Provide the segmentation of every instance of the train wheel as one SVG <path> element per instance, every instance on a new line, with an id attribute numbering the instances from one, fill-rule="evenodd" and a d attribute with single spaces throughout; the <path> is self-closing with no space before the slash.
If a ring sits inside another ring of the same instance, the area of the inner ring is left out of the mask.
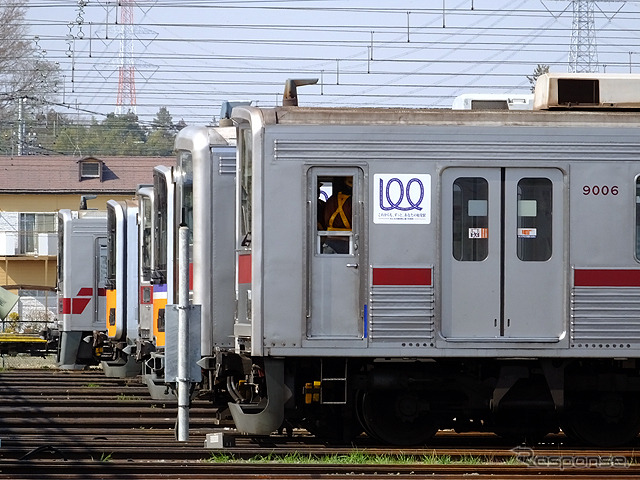
<path id="1" fill-rule="evenodd" d="M 426 444 L 438 430 L 437 423 L 426 401 L 420 398 L 417 394 L 400 391 L 379 390 L 367 392 L 362 395 L 359 415 L 365 431 L 378 440 L 389 444 L 402 446 Z"/>
<path id="2" fill-rule="evenodd" d="M 581 392 L 568 405 L 564 420 L 567 430 L 572 438 L 574 437 L 587 444 L 602 447 L 616 447 L 630 443 L 636 438 L 640 429 L 640 409 L 637 398 L 633 395 L 616 392 L 604 392 L 588 395 Z"/>
<path id="3" fill-rule="evenodd" d="M 363 410 L 364 401 L 363 403 L 365 392 L 361 390 L 356 393 L 355 400 L 355 410 L 357 421 L 359 422 L 362 429 L 368 437 L 378 441 L 382 441 L 381 439 L 376 437 L 375 433 L 371 431 L 368 427 Z"/>

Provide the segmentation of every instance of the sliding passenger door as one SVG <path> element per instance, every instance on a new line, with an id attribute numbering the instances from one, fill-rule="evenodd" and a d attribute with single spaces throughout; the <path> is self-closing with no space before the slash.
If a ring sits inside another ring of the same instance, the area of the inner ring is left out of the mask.
<path id="1" fill-rule="evenodd" d="M 514 168 L 450 168 L 442 173 L 442 335 L 449 340 L 481 339 L 498 341 L 539 342 L 557 342 L 565 332 L 564 291 L 565 293 L 563 214 L 563 175 L 560 170 L 551 168 L 528 169 Z"/>

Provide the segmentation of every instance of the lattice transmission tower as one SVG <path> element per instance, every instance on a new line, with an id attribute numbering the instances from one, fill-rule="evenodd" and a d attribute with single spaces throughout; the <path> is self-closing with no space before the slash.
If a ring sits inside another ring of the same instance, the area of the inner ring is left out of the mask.
<path id="1" fill-rule="evenodd" d="M 572 0 L 573 13 L 571 41 L 570 47 L 568 67 L 568 72 L 599 72 L 599 67 L 597 53 L 597 45 L 594 15 L 594 1 L 590 0 Z"/>
<path id="2" fill-rule="evenodd" d="M 596 5 L 596 0 L 575 0 L 571 0 L 573 14 L 571 40 L 568 64 L 568 72 L 599 72 L 599 67 L 597 49 L 596 30 L 594 16 L 594 9 Z M 598 2 L 611 2 L 624 3 L 624 1 L 616 0 L 597 0 Z"/>
<path id="3" fill-rule="evenodd" d="M 120 0 L 120 22 L 121 28 L 119 58 L 119 75 L 118 90 L 115 113 L 118 114 L 123 114 L 129 111 L 136 113 L 135 63 L 133 53 L 133 45 L 134 33 L 133 16 L 135 0 Z"/>

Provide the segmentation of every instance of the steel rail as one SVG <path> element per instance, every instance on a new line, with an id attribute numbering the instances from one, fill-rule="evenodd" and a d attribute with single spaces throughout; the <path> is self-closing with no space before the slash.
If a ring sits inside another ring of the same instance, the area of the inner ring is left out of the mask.
<path id="1" fill-rule="evenodd" d="M 58 373 L 0 372 L 0 412 L 0 477 L 45 479 L 52 478 L 158 479 L 167 478 L 328 478 L 356 476 L 364 480 L 392 474 L 397 479 L 428 476 L 449 479 L 472 476 L 478 480 L 553 478 L 590 479 L 601 478 L 637 478 L 640 474 L 637 460 L 640 449 L 611 449 L 605 451 L 574 446 L 563 435 L 553 435 L 531 449 L 517 450 L 494 434 L 459 434 L 449 431 L 439 432 L 430 446 L 419 448 L 384 448 L 363 436 L 354 445 L 327 445 L 302 430 L 294 430 L 293 436 L 281 435 L 250 437 L 223 430 L 215 418 L 217 411 L 204 399 L 194 398 L 190 410 L 190 438 L 188 442 L 177 442 L 175 427 L 177 407 L 175 402 L 151 401 L 139 379 L 108 379 L 91 372 Z M 311 463 L 317 457 L 347 457 L 355 452 L 373 457 L 406 459 L 411 456 L 413 463 L 381 465 Z M 204 448 L 204 438 L 211 432 L 223 432 L 234 439 L 235 446 L 217 450 Z M 615 467 L 583 468 L 590 459 L 615 458 L 622 461 Z M 282 459 L 295 453 L 301 464 L 282 463 Z M 221 453 L 230 462 L 216 463 L 209 461 L 221 458 Z M 104 393 L 101 398 L 93 394 L 96 390 Z M 96 383 L 94 388 L 85 387 L 89 383 Z"/>

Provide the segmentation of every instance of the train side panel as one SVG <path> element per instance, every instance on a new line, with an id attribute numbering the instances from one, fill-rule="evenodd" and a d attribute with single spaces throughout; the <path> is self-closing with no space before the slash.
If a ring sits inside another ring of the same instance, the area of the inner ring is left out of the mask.
<path id="1" fill-rule="evenodd" d="M 463 430 L 485 429 L 510 438 L 538 438 L 561 428 L 585 443 L 612 447 L 632 440 L 640 429 L 636 295 L 638 284 L 636 184 L 640 166 L 634 157 L 640 144 L 640 117 L 634 112 L 465 112 L 389 109 L 240 109 L 236 113 L 239 126 L 237 245 L 238 323 L 251 325 L 251 337 L 238 352 L 252 361 L 243 386 L 267 393 L 258 412 L 243 405 L 252 401 L 241 397 L 228 406 L 240 431 L 262 434 L 278 428 L 285 419 L 327 439 L 336 431 L 343 442 L 362 430 L 381 441 L 398 445 L 423 444 L 440 428 Z"/>
<path id="2" fill-rule="evenodd" d="M 639 301 L 640 271 L 638 244 L 638 228 L 640 219 L 638 207 L 638 179 L 640 168 L 634 157 L 634 137 L 624 137 L 621 132 L 612 132 L 609 139 L 602 138 L 601 148 L 592 148 L 592 152 L 584 152 L 585 161 L 572 168 L 571 181 L 571 261 L 569 274 L 570 290 L 570 342 L 573 355 L 586 356 L 638 356 L 640 345 Z"/>
<path id="3" fill-rule="evenodd" d="M 397 128 L 397 133 L 383 128 L 369 128 L 371 139 L 392 138 L 389 142 L 377 141 L 373 155 L 371 143 L 361 141 L 358 128 L 328 126 L 319 131 L 286 125 L 266 131 L 264 165 L 254 165 L 254 230 L 252 234 L 252 321 L 256 333 L 267 340 L 262 344 L 266 354 L 341 355 L 341 349 L 350 349 L 350 355 L 401 355 L 418 356 L 466 355 L 509 356 L 521 354 L 523 348 L 541 356 L 570 355 L 570 330 L 577 325 L 570 301 L 577 268 L 579 288 L 584 269 L 638 269 L 635 248 L 635 170 L 639 167 L 630 162 L 638 136 L 635 129 L 579 127 L 530 127 L 444 126 Z M 320 252 L 324 233 L 316 228 L 318 183 L 337 175 L 353 179 L 353 220 L 350 253 L 329 256 Z M 612 134 L 619 148 L 609 148 Z"/>
<path id="4" fill-rule="evenodd" d="M 138 201 L 119 201 L 109 200 L 107 204 L 108 244 L 107 276 L 106 337 L 96 339 L 97 346 L 102 350 L 102 365 L 106 376 L 122 378 L 137 375 L 140 371 L 140 364 L 136 362 L 135 347 L 138 337 L 139 292 L 138 261 L 138 226 L 137 222 L 138 208 Z"/>
<path id="5" fill-rule="evenodd" d="M 62 369 L 75 369 L 98 363 L 93 355 L 90 343 L 82 341 L 87 337 L 92 337 L 94 331 L 104 330 L 105 320 L 106 234 L 106 213 L 97 211 L 80 211 L 60 210 L 59 215 L 58 291 L 60 336 L 59 340 L 58 363 Z"/>

